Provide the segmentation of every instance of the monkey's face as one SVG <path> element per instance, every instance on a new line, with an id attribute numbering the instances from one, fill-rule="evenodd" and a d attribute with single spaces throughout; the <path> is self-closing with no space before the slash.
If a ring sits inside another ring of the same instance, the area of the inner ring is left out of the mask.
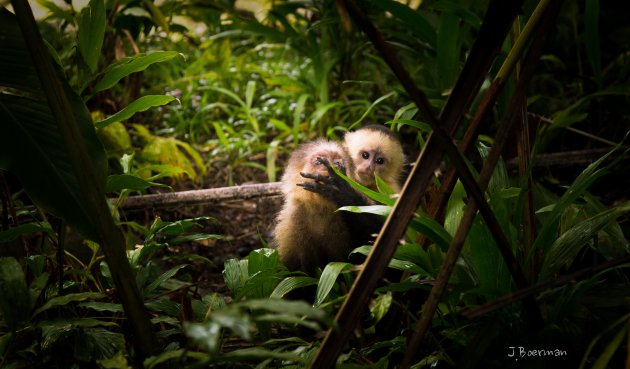
<path id="1" fill-rule="evenodd" d="M 402 149 L 399 143 L 381 132 L 368 130 L 360 130 L 346 134 L 344 141 L 355 167 L 353 174 L 355 180 L 365 186 L 375 189 L 375 175 L 390 183 L 396 183 L 402 167 L 403 158 Z"/>

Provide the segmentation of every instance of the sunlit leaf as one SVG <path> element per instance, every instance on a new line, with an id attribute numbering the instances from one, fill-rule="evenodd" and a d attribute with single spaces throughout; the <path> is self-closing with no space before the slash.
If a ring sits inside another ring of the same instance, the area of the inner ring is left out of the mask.
<path id="1" fill-rule="evenodd" d="M 328 296 L 333 287 L 336 282 L 338 276 L 344 271 L 349 269 L 353 267 L 353 264 L 349 263 L 337 262 L 332 262 L 327 264 L 322 273 L 320 277 L 315 299 L 314 306 L 318 306 L 322 304 Z"/>
<path id="2" fill-rule="evenodd" d="M 139 98 L 118 112 L 101 121 L 95 123 L 95 127 L 98 129 L 102 129 L 115 122 L 123 121 L 132 117 L 135 113 L 145 111 L 152 107 L 165 105 L 174 100 L 174 96 L 162 95 L 148 95 Z"/>
<path id="3" fill-rule="evenodd" d="M 105 72 L 101 79 L 94 88 L 93 94 L 111 88 L 121 79 L 133 73 L 145 70 L 148 67 L 153 64 L 169 60 L 174 58 L 180 54 L 174 51 L 156 51 L 149 54 L 135 56 L 123 59 L 120 61 L 111 65 Z"/>

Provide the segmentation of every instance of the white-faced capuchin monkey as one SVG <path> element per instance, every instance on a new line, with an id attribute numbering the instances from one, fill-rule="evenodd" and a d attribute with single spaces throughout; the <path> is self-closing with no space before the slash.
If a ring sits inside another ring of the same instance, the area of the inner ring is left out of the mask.
<path id="1" fill-rule="evenodd" d="M 353 132 L 347 133 L 344 138 L 344 147 L 352 161 L 352 167 L 348 167 L 348 176 L 357 182 L 373 190 L 377 190 L 375 179 L 375 175 L 381 178 L 394 192 L 399 193 L 401 189 L 400 181 L 404 163 L 404 156 L 401 143 L 397 135 L 384 126 L 374 125 L 369 125 Z M 330 170 L 329 176 L 324 177 L 311 173 L 304 173 L 303 177 L 315 180 L 300 185 L 310 191 L 318 193 L 327 198 L 339 207 L 352 205 L 359 206 L 375 204 L 372 200 L 368 199 L 350 186 L 347 182 Z M 372 238 L 373 234 L 379 232 L 383 224 L 383 220 L 380 216 L 366 213 L 355 213 L 343 211 L 343 219 L 351 235 L 351 242 L 352 248 L 367 244 Z"/>
<path id="2" fill-rule="evenodd" d="M 339 206 L 330 199 L 312 191 L 308 191 L 298 186 L 314 183 L 320 179 L 310 179 L 301 175 L 307 173 L 318 178 L 325 179 L 329 177 L 329 166 L 333 165 L 342 173 L 353 170 L 352 161 L 340 143 L 318 139 L 301 145 L 290 157 L 282 178 L 283 186 L 284 204 L 278 215 L 274 233 L 275 244 L 282 261 L 289 270 L 299 270 L 314 275 L 318 267 L 323 267 L 330 261 L 345 261 L 352 249 L 351 236 L 341 213 L 336 211 Z"/>
<path id="3" fill-rule="evenodd" d="M 376 189 L 375 175 L 381 178 L 395 193 L 399 193 L 401 189 L 400 180 L 404 162 L 404 155 L 400 141 L 396 134 L 386 127 L 378 125 L 369 125 L 356 131 L 347 133 L 344 138 L 344 146 L 349 154 L 354 164 L 354 173 L 349 176 L 359 183 L 375 191 Z"/>

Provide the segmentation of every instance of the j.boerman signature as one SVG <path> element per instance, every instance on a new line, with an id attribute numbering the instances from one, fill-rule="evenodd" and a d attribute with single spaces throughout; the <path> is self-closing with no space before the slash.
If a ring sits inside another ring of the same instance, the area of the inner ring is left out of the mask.
<path id="1" fill-rule="evenodd" d="M 567 350 L 555 349 L 536 349 L 528 348 L 521 346 L 509 346 L 507 356 L 516 360 L 528 358 L 553 358 L 564 357 L 568 356 Z"/>

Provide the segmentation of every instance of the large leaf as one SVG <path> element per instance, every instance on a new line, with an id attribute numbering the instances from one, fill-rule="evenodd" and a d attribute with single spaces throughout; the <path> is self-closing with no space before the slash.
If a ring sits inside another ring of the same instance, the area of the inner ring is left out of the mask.
<path id="1" fill-rule="evenodd" d="M 133 73 L 145 70 L 146 68 L 155 63 L 166 61 L 171 59 L 181 54 L 174 51 L 157 51 L 150 54 L 134 56 L 135 57 L 126 58 L 110 66 L 94 89 L 94 94 L 112 87 L 121 79 Z"/>
<path id="2" fill-rule="evenodd" d="M 325 300 L 329 294 L 333 287 L 339 275 L 342 272 L 351 268 L 353 264 L 341 262 L 332 262 L 327 264 L 323 271 L 321 275 L 316 294 L 316 297 L 314 305 L 316 307 L 322 304 Z"/>
<path id="3" fill-rule="evenodd" d="M 174 96 L 162 95 L 148 95 L 139 98 L 118 112 L 94 124 L 98 130 L 108 126 L 114 122 L 126 120 L 133 116 L 135 113 L 145 111 L 152 107 L 165 105 L 174 100 Z"/>
<path id="4" fill-rule="evenodd" d="M 96 70 L 99 58 L 101 54 L 101 48 L 103 43 L 106 23 L 105 5 L 103 0 L 91 0 L 87 6 L 82 11 L 78 21 L 79 25 L 78 34 L 78 48 L 85 61 L 93 74 Z"/>
<path id="5" fill-rule="evenodd" d="M 80 188 L 67 149 L 40 83 L 23 38 L 14 16 L 5 9 L 0 9 L 0 46 L 3 56 L 0 62 L 1 69 L 12 73 L 0 73 L 0 87 L 10 87 L 12 94 L 4 93 L 0 94 L 0 120 L 3 132 L 0 136 L 0 168 L 7 169 L 16 175 L 31 198 L 47 211 L 67 220 L 69 224 L 82 232 L 88 237 L 94 239 L 95 235 L 92 213 L 84 199 L 85 189 Z M 61 76 L 60 71 L 56 70 L 56 74 L 45 78 L 57 78 L 63 87 L 81 135 L 91 161 L 97 181 L 104 187 L 106 170 L 106 158 L 102 145 L 96 136 L 89 112 L 80 98 Z"/>

